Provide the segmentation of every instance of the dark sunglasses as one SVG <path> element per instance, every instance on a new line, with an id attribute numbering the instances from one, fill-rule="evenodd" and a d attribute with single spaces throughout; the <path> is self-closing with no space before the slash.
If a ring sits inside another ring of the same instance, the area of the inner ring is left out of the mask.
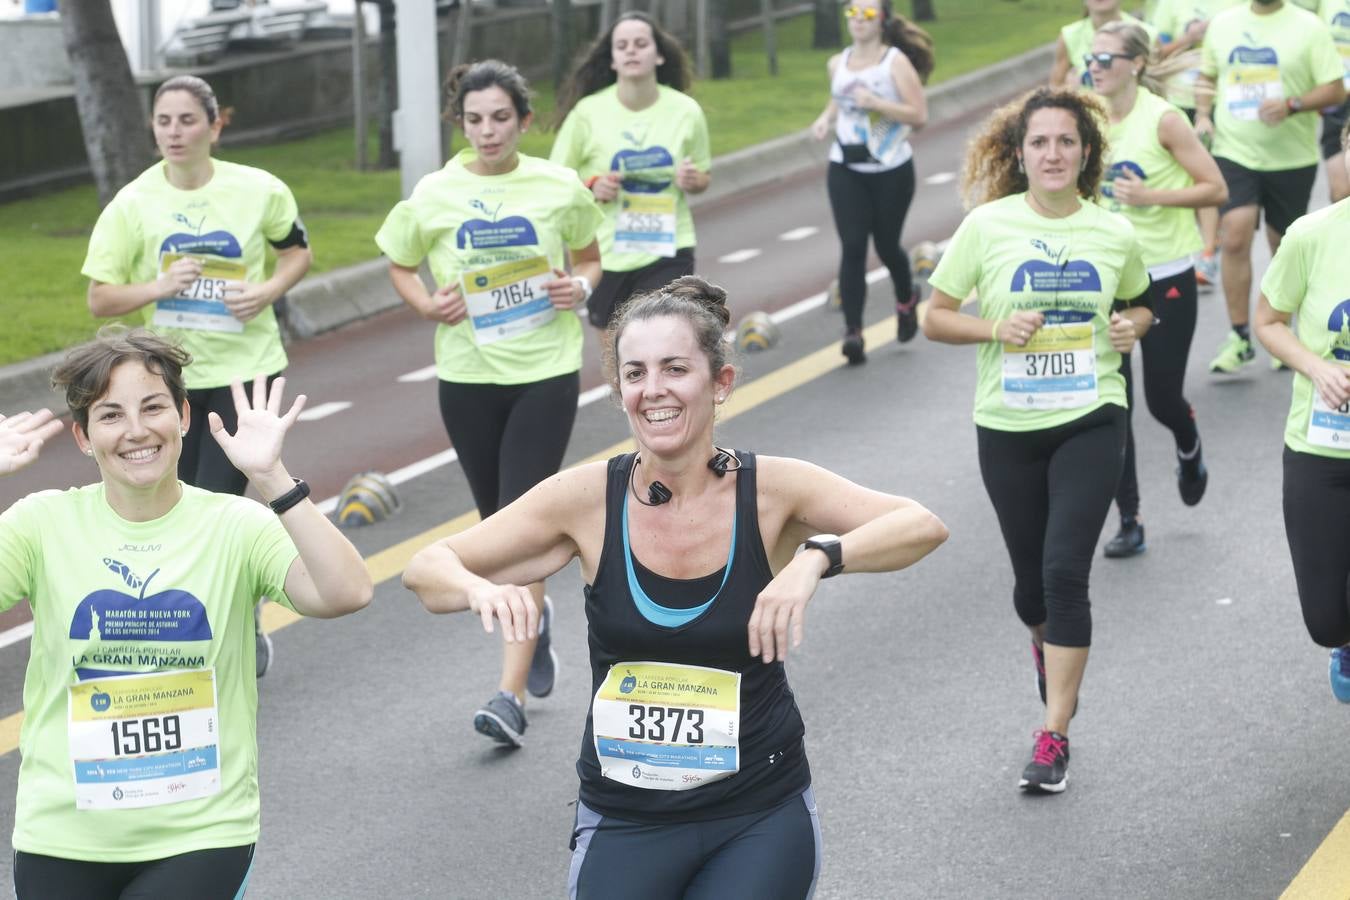
<path id="1" fill-rule="evenodd" d="M 1134 57 L 1128 54 L 1103 52 L 1094 54 L 1085 54 L 1083 58 L 1085 68 L 1090 68 L 1095 61 L 1102 69 L 1111 69 L 1114 59 L 1133 59 Z"/>

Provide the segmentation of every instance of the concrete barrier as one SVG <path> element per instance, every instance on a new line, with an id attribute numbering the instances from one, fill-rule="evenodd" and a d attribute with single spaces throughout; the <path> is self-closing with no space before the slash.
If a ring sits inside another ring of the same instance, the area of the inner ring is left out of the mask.
<path id="1" fill-rule="evenodd" d="M 388 281 L 386 261 L 378 259 L 304 279 L 287 297 L 287 330 L 291 339 L 305 339 L 399 306 L 401 302 Z M 693 208 L 825 165 L 827 144 L 815 141 L 807 130 L 798 132 L 716 158 L 713 164 L 713 183 L 707 192 L 691 199 Z M 1048 45 L 939 85 L 928 91 L 929 121 L 933 124 L 954 118 L 983 103 L 1011 96 L 1046 81 L 1053 59 L 1053 45 Z M 56 353 L 0 369 L 0 412 L 8 413 L 45 406 L 65 411 L 60 398 L 48 389 L 49 373 L 65 353 Z"/>

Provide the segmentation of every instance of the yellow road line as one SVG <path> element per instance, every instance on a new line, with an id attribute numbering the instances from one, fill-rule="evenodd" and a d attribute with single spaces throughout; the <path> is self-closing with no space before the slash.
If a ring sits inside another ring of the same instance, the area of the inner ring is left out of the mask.
<path id="1" fill-rule="evenodd" d="M 1281 900 L 1347 900 L 1350 896 L 1350 812 L 1348 812 L 1331 831 L 1281 896 Z"/>
<path id="2" fill-rule="evenodd" d="M 829 346 L 737 388 L 722 409 L 718 420 L 725 421 L 769 401 L 842 365 L 843 360 L 836 346 Z M 398 577 L 416 552 L 431 543 L 466 529 L 478 521 L 477 511 L 470 511 L 367 557 L 367 567 L 376 586 Z M 17 749 L 24 712 L 20 711 L 0 719 L 0 757 Z M 264 606 L 262 616 L 263 628 L 270 633 L 287 627 L 304 618 L 275 603 Z M 888 318 L 865 331 L 867 344 L 877 347 L 894 340 L 894 322 Z M 632 440 L 623 440 L 596 453 L 581 462 L 604 460 L 634 448 Z"/>

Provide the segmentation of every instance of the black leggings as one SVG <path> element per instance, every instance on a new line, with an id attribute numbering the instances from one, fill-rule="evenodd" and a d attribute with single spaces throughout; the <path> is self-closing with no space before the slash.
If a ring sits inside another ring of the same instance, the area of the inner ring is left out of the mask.
<path id="1" fill-rule="evenodd" d="M 1156 320 L 1140 341 L 1143 369 L 1145 398 L 1149 411 L 1156 420 L 1171 431 L 1178 451 L 1188 452 L 1194 449 L 1199 438 L 1192 407 L 1183 394 L 1185 373 L 1197 316 L 1197 286 L 1194 267 L 1179 274 L 1152 283 L 1149 290 L 1151 305 Z M 1122 474 L 1116 494 L 1116 502 L 1122 517 L 1132 518 L 1138 515 L 1140 502 L 1136 469 L 1132 414 L 1134 406 L 1133 377 L 1130 356 L 1122 358 L 1121 371 L 1125 380 L 1130 419 Z"/>
<path id="2" fill-rule="evenodd" d="M 821 834 L 813 791 L 809 789 L 766 811 L 698 822 L 645 825 L 603 816 L 578 801 L 569 879 L 569 897 L 573 900 L 626 900 L 637 897 L 653 900 L 710 900 L 714 898 L 752 898 L 756 900 L 789 900 L 812 897 L 821 863 Z"/>
<path id="3" fill-rule="evenodd" d="M 1350 645 L 1350 459 L 1339 459 L 1295 451 L 1286 447 L 1283 454 L 1283 506 L 1285 526 L 1305 625 L 1311 638 L 1318 644 L 1327 647 Z"/>
<path id="4" fill-rule="evenodd" d="M 842 246 L 838 282 L 846 326 L 850 330 L 861 329 L 866 290 L 867 241 L 870 235 L 878 256 L 890 273 L 897 302 L 909 301 L 913 287 L 909 260 L 899 243 L 907 212 L 915 192 L 915 169 L 912 159 L 897 168 L 876 173 L 859 173 L 840 163 L 831 163 L 827 175 L 827 187 L 834 219 Z"/>
<path id="5" fill-rule="evenodd" d="M 560 469 L 576 415 L 579 393 L 579 373 L 575 372 L 531 383 L 516 385 L 472 384 L 441 381 L 439 385 L 439 405 L 446 431 L 457 454 L 482 519 L 490 516 Z"/>
<path id="6" fill-rule="evenodd" d="M 248 485 L 247 477 L 235 468 L 217 442 L 209 433 L 208 412 L 216 412 L 220 417 L 227 433 L 234 433 L 237 427 L 237 415 L 230 386 L 187 391 L 190 410 L 190 423 L 188 433 L 184 436 L 178 468 L 178 476 L 183 482 L 212 492 L 243 495 Z M 251 398 L 251 380 L 245 383 L 245 393 Z M 267 377 L 269 389 L 280 373 Z"/>
<path id="7" fill-rule="evenodd" d="M 166 898 L 192 898 L 196 900 L 235 900 L 244 896 L 254 855 L 254 844 L 236 847 L 201 850 L 150 861 L 122 863 L 91 862 L 53 857 L 17 851 L 14 856 L 13 871 L 17 900 L 162 900 Z"/>
<path id="8" fill-rule="evenodd" d="M 1029 628 L 1045 623 L 1044 641 L 1057 646 L 1086 647 L 1091 643 L 1089 576 L 1097 542 L 1119 479 L 1128 425 L 1125 409 L 1108 403 L 1074 421 L 1048 429 L 1024 432 L 1001 431 L 977 426 L 978 453 L 983 480 L 998 517 L 1015 575 L 1014 602 L 1017 614 Z"/>

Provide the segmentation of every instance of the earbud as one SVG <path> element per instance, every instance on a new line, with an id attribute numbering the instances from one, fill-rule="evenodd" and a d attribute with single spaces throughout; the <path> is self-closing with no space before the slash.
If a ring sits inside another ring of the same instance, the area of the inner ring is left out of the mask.
<path id="1" fill-rule="evenodd" d="M 669 502 L 673 496 L 672 492 L 660 481 L 653 481 L 649 487 L 647 505 L 656 506 Z"/>
<path id="2" fill-rule="evenodd" d="M 707 464 L 708 468 L 719 478 L 724 477 L 729 468 L 733 458 L 730 454 L 719 448 L 717 453 L 714 456 Z"/>

